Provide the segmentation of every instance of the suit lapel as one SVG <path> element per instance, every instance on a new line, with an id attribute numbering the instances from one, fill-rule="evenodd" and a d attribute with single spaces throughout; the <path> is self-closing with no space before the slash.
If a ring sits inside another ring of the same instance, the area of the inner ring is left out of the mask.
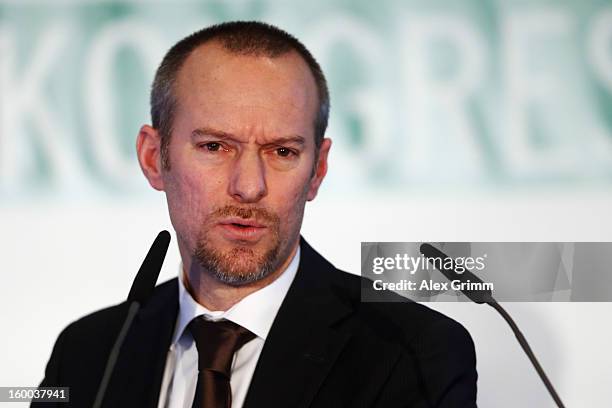
<path id="1" fill-rule="evenodd" d="M 153 407 L 157 406 L 166 359 L 172 336 L 178 311 L 178 295 L 177 280 L 173 279 L 160 287 L 159 290 L 141 310 L 136 317 L 122 347 L 109 387 L 104 403 L 104 407 Z"/>
<path id="2" fill-rule="evenodd" d="M 351 313 L 353 309 L 334 293 L 330 278 L 336 272 L 333 266 L 317 253 L 302 239 L 300 265 L 295 278 L 280 308 L 267 338 L 261 354 L 243 408 L 252 408 L 268 406 L 301 407 L 308 407 L 339 354 L 351 336 L 349 330 L 339 331 L 329 327 Z"/>

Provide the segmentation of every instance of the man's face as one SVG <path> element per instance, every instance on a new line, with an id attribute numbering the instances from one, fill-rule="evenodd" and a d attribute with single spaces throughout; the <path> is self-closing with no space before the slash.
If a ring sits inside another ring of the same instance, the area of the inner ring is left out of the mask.
<path id="1" fill-rule="evenodd" d="M 236 286 L 254 282 L 285 265 L 298 242 L 305 202 L 314 198 L 326 170 L 326 160 L 330 142 L 326 139 L 321 150 L 319 164 L 315 165 L 314 120 L 318 104 L 315 82 L 305 62 L 294 52 L 275 58 L 231 54 L 215 42 L 202 45 L 190 55 L 179 72 L 174 94 L 178 102 L 169 148 L 169 169 L 162 171 L 163 188 L 166 193 L 171 220 L 176 231 L 182 256 L 186 256 L 222 282 Z"/>

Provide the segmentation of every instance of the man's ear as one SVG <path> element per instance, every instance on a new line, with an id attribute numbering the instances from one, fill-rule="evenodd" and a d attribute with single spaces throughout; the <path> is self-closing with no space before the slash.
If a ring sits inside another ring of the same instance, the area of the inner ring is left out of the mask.
<path id="1" fill-rule="evenodd" d="M 327 163 L 329 151 L 331 147 L 332 143 L 331 139 L 325 138 L 319 148 L 318 156 L 318 160 L 315 166 L 315 170 L 310 182 L 310 186 L 308 191 L 307 198 L 308 201 L 312 201 L 316 197 L 319 188 L 327 172 L 328 167 Z"/>
<path id="2" fill-rule="evenodd" d="M 162 168 L 161 155 L 161 137 L 156 129 L 148 125 L 143 125 L 140 129 L 137 139 L 136 147 L 138 160 L 141 168 L 150 185 L 155 189 L 161 191 L 165 190 L 161 172 Z"/>

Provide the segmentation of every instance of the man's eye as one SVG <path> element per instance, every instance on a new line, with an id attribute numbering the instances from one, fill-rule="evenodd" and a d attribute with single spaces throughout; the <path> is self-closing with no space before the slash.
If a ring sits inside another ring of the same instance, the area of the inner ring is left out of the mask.
<path id="1" fill-rule="evenodd" d="M 291 151 L 291 150 L 287 148 L 282 147 L 275 150 L 280 157 L 288 157 L 295 153 Z"/>
<path id="2" fill-rule="evenodd" d="M 202 147 L 209 151 L 214 152 L 219 151 L 221 148 L 221 144 L 216 142 L 210 142 L 202 145 Z"/>

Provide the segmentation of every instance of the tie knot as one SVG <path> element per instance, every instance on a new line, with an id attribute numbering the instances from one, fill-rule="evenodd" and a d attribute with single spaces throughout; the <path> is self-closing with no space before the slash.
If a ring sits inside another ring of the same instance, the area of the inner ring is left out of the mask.
<path id="1" fill-rule="evenodd" d="M 191 321 L 188 327 L 194 339 L 198 352 L 198 366 L 200 371 L 207 370 L 212 370 L 223 374 L 230 378 L 232 358 L 236 350 L 240 349 L 243 345 L 256 337 L 253 333 L 241 326 L 228 320 L 216 321 L 212 321 L 206 320 L 203 316 L 199 316 Z"/>

